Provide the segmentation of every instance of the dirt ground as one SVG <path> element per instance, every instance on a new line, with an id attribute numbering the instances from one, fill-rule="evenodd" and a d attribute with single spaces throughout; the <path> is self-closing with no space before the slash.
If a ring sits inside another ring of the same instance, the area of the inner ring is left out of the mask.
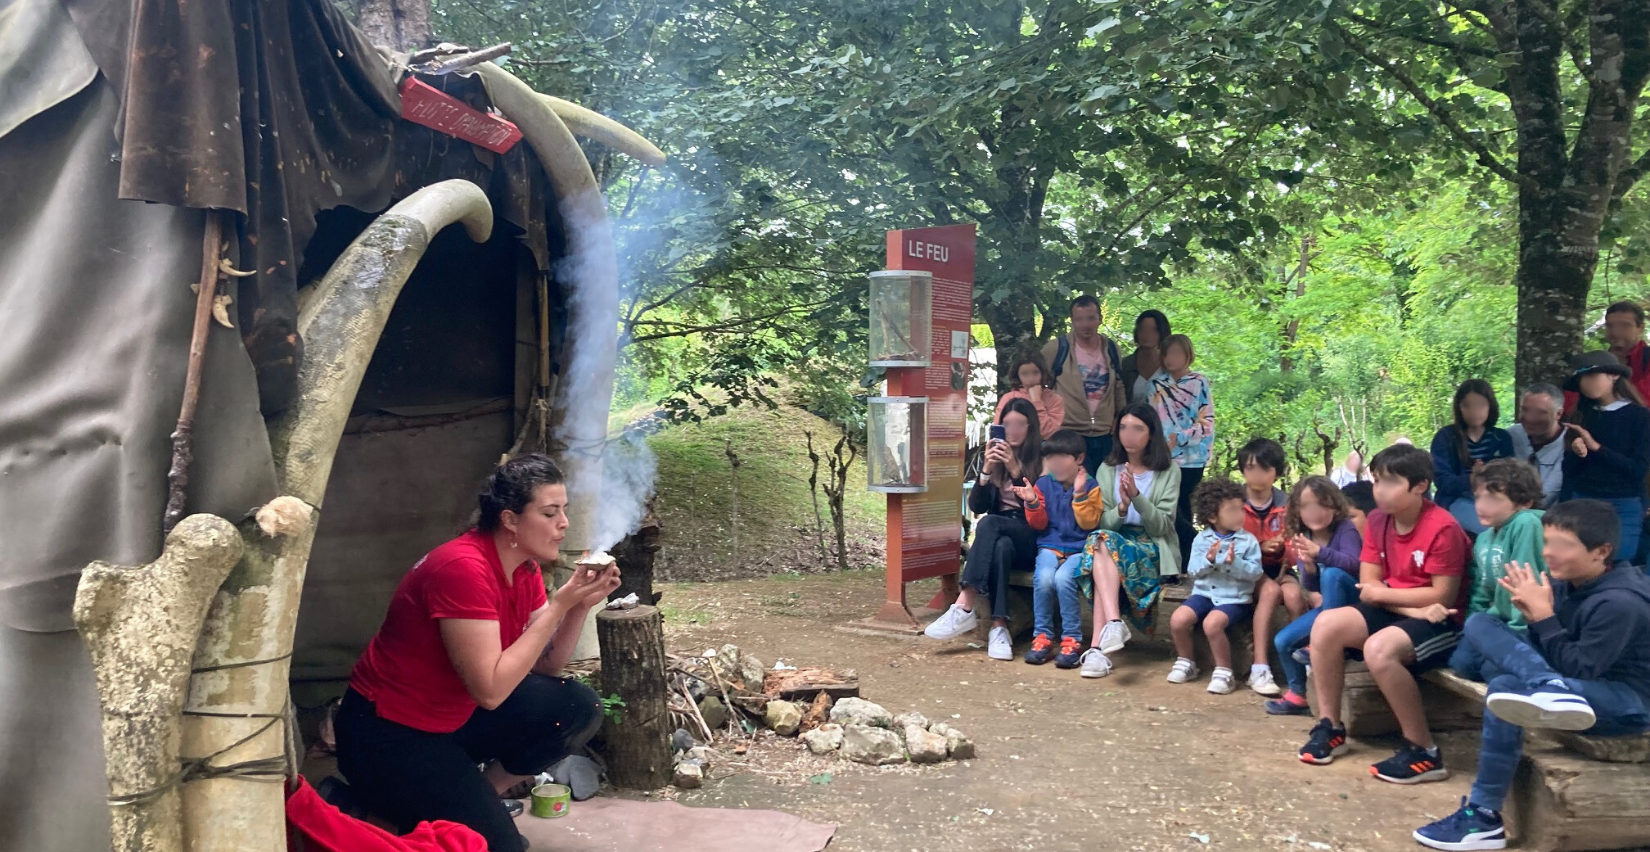
<path id="1" fill-rule="evenodd" d="M 1118 667 L 1110 678 L 1086 682 L 1070 671 L 989 660 L 981 647 L 844 632 L 837 628 L 875 612 L 883 590 L 880 573 L 857 573 L 664 586 L 668 643 L 682 653 L 733 642 L 767 663 L 856 668 L 864 697 L 899 713 L 913 709 L 956 726 L 976 741 L 980 757 L 963 763 L 876 768 L 811 755 L 796 741 L 759 739 L 738 765 L 715 768 L 706 787 L 677 796 L 689 805 L 779 809 L 840 827 L 831 848 L 845 852 L 1032 850 L 1408 850 L 1420 848 L 1408 837 L 1413 828 L 1452 811 L 1469 788 L 1476 755 L 1476 734 L 1459 732 L 1440 738 L 1454 778 L 1408 788 L 1374 780 L 1367 766 L 1391 754 L 1395 741 L 1355 742 L 1355 751 L 1328 767 L 1308 767 L 1294 757 L 1312 724 L 1306 718 L 1268 718 L 1254 692 L 1208 695 L 1203 684 L 1175 686 L 1163 680 L 1173 656 L 1168 646 L 1138 641 L 1112 658 Z M 933 587 L 917 585 L 910 592 L 913 602 L 925 601 Z"/>

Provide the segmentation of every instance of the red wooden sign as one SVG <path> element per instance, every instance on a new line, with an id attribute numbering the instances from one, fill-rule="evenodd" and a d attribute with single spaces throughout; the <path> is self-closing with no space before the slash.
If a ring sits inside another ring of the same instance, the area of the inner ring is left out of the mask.
<path id="1" fill-rule="evenodd" d="M 522 134 L 515 124 L 502 118 L 481 112 L 456 99 L 410 76 L 404 80 L 399 89 L 402 99 L 402 116 L 408 120 L 480 146 L 496 153 L 506 153 L 522 138 Z"/>
<path id="2" fill-rule="evenodd" d="M 957 575 L 960 567 L 963 484 L 965 473 L 968 356 L 974 289 L 976 226 L 969 224 L 887 232 L 887 268 L 932 272 L 930 366 L 887 369 L 887 395 L 927 397 L 927 491 L 919 494 L 888 494 L 886 600 L 871 622 L 880 627 L 913 630 L 919 625 L 906 604 L 904 584 L 926 578 Z"/>

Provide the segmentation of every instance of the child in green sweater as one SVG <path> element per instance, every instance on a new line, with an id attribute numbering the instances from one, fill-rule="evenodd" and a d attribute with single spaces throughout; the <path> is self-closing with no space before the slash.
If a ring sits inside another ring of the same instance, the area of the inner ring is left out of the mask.
<path id="1" fill-rule="evenodd" d="M 1484 528 L 1473 545 L 1474 565 L 1468 615 L 1486 611 L 1522 635 L 1527 628 L 1524 617 L 1514 605 L 1510 593 L 1500 582 L 1509 563 L 1529 565 L 1539 576 L 1547 573 L 1543 552 L 1542 511 L 1534 508 L 1545 499 L 1541 481 L 1534 468 L 1522 460 L 1507 458 L 1478 464 L 1471 477 L 1477 515 Z M 1483 681 L 1483 657 L 1471 643 L 1463 641 L 1456 647 L 1449 664 L 1456 673 L 1473 680 Z"/>

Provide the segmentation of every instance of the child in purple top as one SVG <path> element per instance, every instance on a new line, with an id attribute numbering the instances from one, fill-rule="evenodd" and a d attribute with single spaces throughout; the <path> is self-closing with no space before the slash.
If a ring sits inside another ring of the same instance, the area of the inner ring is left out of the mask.
<path id="1" fill-rule="evenodd" d="M 1282 697 L 1266 701 L 1266 711 L 1274 715 L 1308 715 L 1305 664 L 1293 655 L 1306 646 L 1318 613 L 1356 602 L 1359 596 L 1357 588 L 1362 537 L 1352 518 L 1353 507 L 1331 479 L 1321 476 L 1308 476 L 1296 485 L 1290 495 L 1283 531 L 1289 543 L 1285 560 L 1293 566 L 1279 581 L 1299 582 L 1308 601 L 1314 608 L 1276 633 L 1274 644 L 1289 687 Z"/>

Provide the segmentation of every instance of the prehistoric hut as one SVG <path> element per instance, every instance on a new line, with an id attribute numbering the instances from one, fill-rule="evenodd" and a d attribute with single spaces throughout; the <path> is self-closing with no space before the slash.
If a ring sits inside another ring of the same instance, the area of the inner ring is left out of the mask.
<path id="1" fill-rule="evenodd" d="M 500 67 L 447 53 L 393 55 L 370 46 L 326 0 L 0 0 L 0 537 L 0 849 L 282 850 L 281 785 L 290 730 L 289 677 L 341 677 L 378 622 L 394 582 L 425 549 L 464 523 L 472 487 L 513 447 L 546 447 L 564 460 L 575 505 L 589 513 L 604 440 L 616 337 L 617 283 L 602 198 L 574 132 L 656 164 L 659 151 L 612 121 L 532 91 Z M 505 118 L 526 138 L 501 153 L 403 118 L 401 87 L 410 78 L 477 111 L 492 128 Z M 180 497 L 177 528 L 163 536 L 169 492 Z"/>

